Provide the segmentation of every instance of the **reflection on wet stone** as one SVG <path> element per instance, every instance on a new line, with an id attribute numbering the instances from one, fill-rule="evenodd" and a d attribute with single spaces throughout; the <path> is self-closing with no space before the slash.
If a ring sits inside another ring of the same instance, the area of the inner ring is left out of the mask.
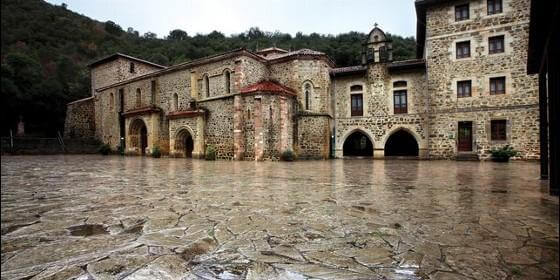
<path id="1" fill-rule="evenodd" d="M 505 279 L 556 279 L 558 275 L 558 199 L 549 197 L 537 177 L 539 164 L 528 162 L 500 164 L 487 162 L 338 160 L 334 161 L 268 162 L 244 162 L 87 156 L 3 157 L 1 178 L 2 204 L 2 279 Z"/>

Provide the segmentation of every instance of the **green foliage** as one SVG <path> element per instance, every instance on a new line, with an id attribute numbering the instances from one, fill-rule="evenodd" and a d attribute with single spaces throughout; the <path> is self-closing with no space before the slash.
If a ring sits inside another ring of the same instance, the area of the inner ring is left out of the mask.
<path id="1" fill-rule="evenodd" d="M 155 146 L 152 151 L 151 156 L 154 158 L 160 158 L 161 156 L 161 152 L 159 147 L 157 146 Z"/>
<path id="2" fill-rule="evenodd" d="M 519 152 L 515 150 L 510 146 L 508 145 L 503 146 L 503 147 L 491 150 L 491 154 L 493 159 L 499 161 L 507 161 L 511 157 L 518 156 Z"/>
<path id="3" fill-rule="evenodd" d="M 103 155 L 109 155 L 112 151 L 109 145 L 107 144 L 101 144 L 98 149 L 98 152 Z"/>
<path id="4" fill-rule="evenodd" d="M 214 147 L 215 146 L 209 145 L 206 147 L 205 158 L 207 160 L 215 160 L 216 158 L 216 151 Z"/>
<path id="5" fill-rule="evenodd" d="M 296 157 L 294 152 L 291 150 L 286 150 L 282 152 L 280 159 L 283 161 L 294 161 Z"/>
<path id="6" fill-rule="evenodd" d="M 113 21 L 100 22 L 71 11 L 64 5 L 58 6 L 39 0 L 2 0 L 1 43 L 2 53 L 1 76 L 1 97 L 2 135 L 8 135 L 10 129 L 14 130 L 21 114 L 26 124 L 26 132 L 33 132 L 37 134 L 55 136 L 58 131 L 63 131 L 66 103 L 91 95 L 88 69 L 86 65 L 97 58 L 118 52 L 124 53 L 165 65 L 180 63 L 242 47 L 252 51 L 273 46 L 290 50 L 308 48 L 324 52 L 340 67 L 360 64 L 362 44 L 366 37 L 366 33 L 352 32 L 335 35 L 328 35 L 313 33 L 308 35 L 298 32 L 294 37 L 287 33 L 263 31 L 256 27 L 252 27 L 246 32 L 227 36 L 218 31 L 190 36 L 184 30 L 176 29 L 171 31 L 165 39 L 158 38 L 154 32 L 148 32 L 142 36 L 130 26 L 125 31 Z M 389 35 L 393 41 L 393 55 L 395 60 L 409 59 L 415 56 L 415 41 L 412 37 L 405 38 L 395 35 Z"/>

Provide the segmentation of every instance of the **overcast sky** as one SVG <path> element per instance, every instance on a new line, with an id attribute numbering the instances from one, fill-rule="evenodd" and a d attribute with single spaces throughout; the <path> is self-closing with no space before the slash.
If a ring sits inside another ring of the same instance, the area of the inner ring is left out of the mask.
<path id="1" fill-rule="evenodd" d="M 100 21 L 113 20 L 125 30 L 130 26 L 142 34 L 149 31 L 156 33 L 160 39 L 174 29 L 183 29 L 190 35 L 201 33 L 205 34 L 215 30 L 229 35 L 247 31 L 250 27 L 257 26 L 264 31 L 278 31 L 294 35 L 299 31 L 308 34 L 314 32 L 334 35 L 351 31 L 369 32 L 376 21 L 384 31 L 404 36 L 415 36 L 416 19 L 413 0 L 158 0 L 47 0 L 47 2 L 59 5 L 65 2 L 71 10 Z"/>

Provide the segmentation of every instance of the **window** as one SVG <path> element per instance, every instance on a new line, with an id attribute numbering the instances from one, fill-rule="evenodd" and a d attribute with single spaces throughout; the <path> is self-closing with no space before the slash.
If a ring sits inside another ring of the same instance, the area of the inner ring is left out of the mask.
<path id="1" fill-rule="evenodd" d="M 394 88 L 401 87 L 405 87 L 407 86 L 407 82 L 405 81 L 395 81 L 394 83 L 393 81 L 393 86 Z"/>
<path id="2" fill-rule="evenodd" d="M 363 95 L 361 94 L 351 94 L 351 116 L 363 116 Z"/>
<path id="3" fill-rule="evenodd" d="M 492 120 L 491 123 L 491 140 L 496 141 L 503 141 L 507 140 L 506 120 Z"/>
<path id="4" fill-rule="evenodd" d="M 504 36 L 503 35 L 501 36 L 490 37 L 489 39 L 489 54 L 502 53 L 504 52 Z"/>
<path id="5" fill-rule="evenodd" d="M 152 105 L 155 104 L 156 96 L 156 82 L 157 81 L 153 80 L 151 82 L 151 103 Z"/>
<path id="6" fill-rule="evenodd" d="M 457 42 L 456 45 L 456 58 L 458 59 L 462 58 L 466 58 L 470 57 L 470 41 L 465 41 L 463 42 Z"/>
<path id="7" fill-rule="evenodd" d="M 207 75 L 204 76 L 204 81 L 205 87 L 206 97 L 209 97 L 210 95 L 210 88 L 209 79 Z"/>
<path id="8" fill-rule="evenodd" d="M 464 81 L 458 81 L 457 84 L 457 97 L 460 98 L 466 97 L 470 97 L 472 96 L 471 94 L 472 84 L 470 80 L 466 80 Z"/>
<path id="9" fill-rule="evenodd" d="M 129 65 L 129 72 L 131 73 L 135 73 L 135 67 L 134 63 L 131 62 Z"/>
<path id="10" fill-rule="evenodd" d="M 469 19 L 469 4 L 465 4 L 461 5 L 455 6 L 455 19 L 456 21 L 460 21 Z"/>
<path id="11" fill-rule="evenodd" d="M 231 93 L 231 87 L 230 72 L 226 70 L 224 74 L 225 81 L 225 85 L 226 93 Z"/>
<path id="12" fill-rule="evenodd" d="M 405 90 L 397 90 L 399 91 L 394 91 L 394 114 L 406 114 L 407 112 L 407 91 Z"/>
<path id="13" fill-rule="evenodd" d="M 124 89 L 120 88 L 122 89 L 119 89 L 118 97 L 119 99 L 119 112 L 123 112 L 124 110 Z"/>
<path id="14" fill-rule="evenodd" d="M 110 104 L 110 110 L 113 110 L 114 106 L 114 101 L 115 103 L 114 96 L 114 95 L 111 91 L 110 96 L 110 102 L 109 100 Z"/>
<path id="15" fill-rule="evenodd" d="M 179 109 L 178 99 L 178 95 L 176 92 L 173 96 L 173 111 L 178 111 Z"/>
<path id="16" fill-rule="evenodd" d="M 505 77 L 496 77 L 494 78 L 490 78 L 490 94 L 492 95 L 501 94 L 505 94 Z"/>
<path id="17" fill-rule="evenodd" d="M 305 105 L 305 110 L 311 110 L 311 85 L 308 83 L 306 83 L 304 87 L 304 91 Z"/>
<path id="18" fill-rule="evenodd" d="M 139 107 L 140 107 L 142 102 L 141 101 L 141 90 L 138 88 L 137 87 L 136 94 L 136 106 Z"/>
<path id="19" fill-rule="evenodd" d="M 490 15 L 502 13 L 502 0 L 488 0 L 487 3 L 488 16 L 489 15 Z"/>

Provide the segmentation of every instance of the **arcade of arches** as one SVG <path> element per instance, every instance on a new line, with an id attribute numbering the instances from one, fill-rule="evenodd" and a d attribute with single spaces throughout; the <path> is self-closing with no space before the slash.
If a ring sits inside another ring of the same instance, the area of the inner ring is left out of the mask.
<path id="1" fill-rule="evenodd" d="M 137 119 L 131 122 L 129 135 L 131 146 L 136 149 L 140 155 L 145 155 L 147 146 L 148 146 L 147 128 L 143 120 Z"/>
<path id="2" fill-rule="evenodd" d="M 351 156 L 372 157 L 373 155 L 373 144 L 367 135 L 360 131 L 356 131 L 347 137 L 344 143 L 343 150 L 343 156 Z"/>
<path id="3" fill-rule="evenodd" d="M 419 149 L 418 144 L 414 136 L 405 130 L 399 130 L 392 134 L 387 140 L 385 144 L 385 156 L 407 156 L 414 157 L 419 155 Z"/>
<path id="4" fill-rule="evenodd" d="M 192 155 L 194 147 L 194 143 L 193 138 L 190 132 L 186 129 L 182 129 L 182 130 L 178 132 L 176 137 L 174 150 L 175 149 L 177 156 L 188 157 L 188 158 L 192 157 Z"/>

